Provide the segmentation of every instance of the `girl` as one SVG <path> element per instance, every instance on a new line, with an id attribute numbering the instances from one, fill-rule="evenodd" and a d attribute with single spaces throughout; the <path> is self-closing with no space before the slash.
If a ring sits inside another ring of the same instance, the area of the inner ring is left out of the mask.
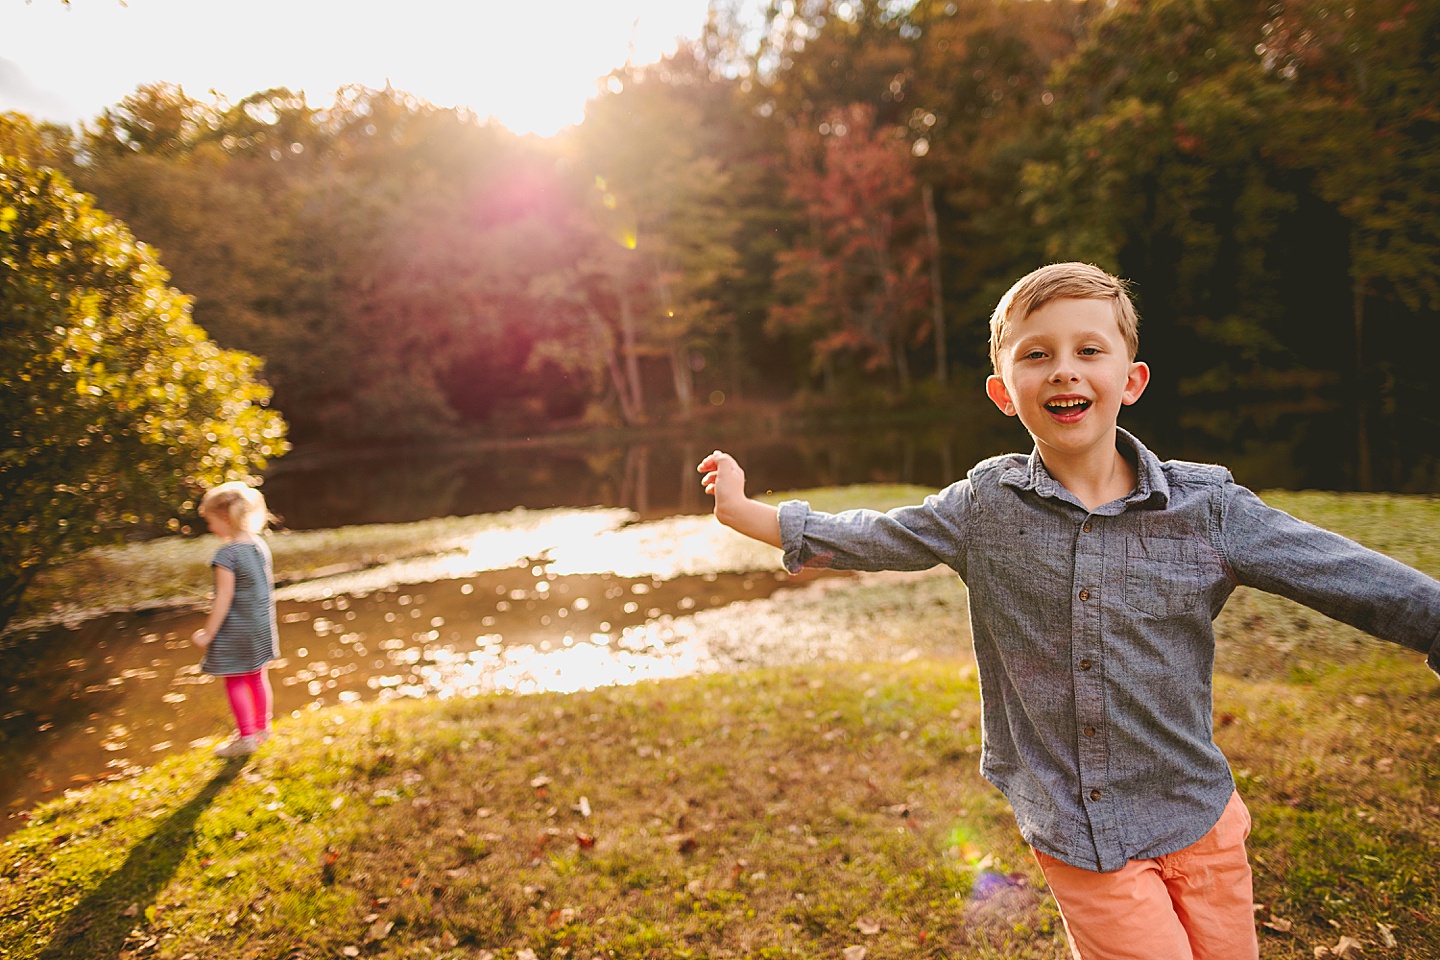
<path id="1" fill-rule="evenodd" d="M 261 492 L 241 481 L 230 481 L 215 487 L 205 494 L 198 509 L 211 531 L 223 542 L 211 561 L 215 581 L 214 602 L 206 624 L 192 635 L 192 642 L 206 651 L 200 667 L 205 673 L 224 677 L 230 704 L 239 730 L 237 736 L 219 745 L 214 751 L 217 756 L 234 757 L 252 754 L 269 736 L 273 697 L 265 666 L 280 655 L 273 597 L 273 569 L 270 551 L 260 535 L 270 518 Z"/>

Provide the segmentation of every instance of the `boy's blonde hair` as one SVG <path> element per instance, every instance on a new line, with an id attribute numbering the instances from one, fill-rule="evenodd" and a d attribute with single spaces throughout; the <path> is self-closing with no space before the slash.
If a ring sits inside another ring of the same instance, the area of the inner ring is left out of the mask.
<path id="1" fill-rule="evenodd" d="M 202 498 L 198 510 L 200 516 L 223 515 L 235 529 L 254 534 L 260 534 L 272 518 L 267 510 L 264 498 L 258 489 L 243 481 L 230 481 L 219 484 L 207 491 Z"/>
<path id="2" fill-rule="evenodd" d="M 1138 316 L 1130 296 L 1126 282 L 1093 265 L 1079 262 L 1067 262 L 1047 265 L 1028 274 L 1016 282 L 999 301 L 990 319 L 990 357 L 995 374 L 1000 372 L 1000 352 L 1010 326 L 1021 321 L 1050 302 L 1062 299 L 1096 299 L 1112 301 L 1120 331 L 1133 361 L 1138 353 Z"/>

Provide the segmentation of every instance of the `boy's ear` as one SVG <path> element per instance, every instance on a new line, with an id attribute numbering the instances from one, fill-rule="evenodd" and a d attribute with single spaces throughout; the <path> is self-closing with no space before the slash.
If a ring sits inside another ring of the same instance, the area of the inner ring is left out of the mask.
<path id="1" fill-rule="evenodd" d="M 1003 379 L 998 375 L 992 375 L 987 378 L 986 385 L 986 394 L 1000 410 L 1008 416 L 1016 416 L 1017 412 Z"/>
<path id="2" fill-rule="evenodd" d="M 1132 362 L 1125 389 L 1122 394 L 1122 403 L 1126 405 L 1134 404 L 1140 398 L 1149 382 L 1150 376 L 1148 365 L 1142 362 Z"/>

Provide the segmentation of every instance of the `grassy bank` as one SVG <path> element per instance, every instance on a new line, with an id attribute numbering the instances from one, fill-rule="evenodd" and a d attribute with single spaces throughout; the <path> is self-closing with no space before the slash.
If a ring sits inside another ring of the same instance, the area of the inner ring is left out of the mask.
<path id="1" fill-rule="evenodd" d="M 467 549 L 480 537 L 511 538 L 517 545 L 511 556 L 496 557 L 499 564 L 523 560 L 527 541 L 545 542 L 548 528 L 580 517 L 592 532 L 614 529 L 634 516 L 625 510 L 596 508 L 588 510 L 515 510 L 498 514 L 439 518 L 409 523 L 360 525 L 321 530 L 272 532 L 266 537 L 274 555 L 276 579 L 279 584 L 297 583 L 416 558 L 443 556 Z M 51 620 L 75 620 L 109 611 L 202 603 L 214 586 L 209 563 L 219 543 L 212 535 L 195 537 L 167 537 L 141 543 L 96 548 L 43 572 L 27 592 L 19 621 L 11 632 Z"/>
<path id="2" fill-rule="evenodd" d="M 524 562 L 556 546 L 617 533 L 636 519 L 632 511 L 609 508 L 563 508 L 536 510 L 516 509 L 504 513 L 442 518 L 406 523 L 356 525 L 322 530 L 272 532 L 267 538 L 273 550 L 277 583 L 284 585 L 340 578 L 361 571 L 380 571 L 376 577 L 365 578 L 368 590 L 392 577 L 401 582 L 423 582 L 433 561 L 471 552 L 484 543 L 484 556 L 475 558 L 475 569 L 506 567 Z M 142 543 L 96 548 L 43 572 L 29 590 L 19 618 L 8 630 L 12 635 L 52 621 L 76 621 L 107 612 L 202 604 L 213 587 L 209 562 L 219 543 L 213 536 L 168 537 Z M 812 497 L 817 509 L 838 510 L 861 504 L 881 509 L 917 501 L 931 490 L 906 485 L 867 485 L 772 495 L 773 502 L 792 496 Z M 718 559 L 713 544 L 700 551 L 715 569 L 771 569 L 776 566 L 775 555 L 731 544 Z M 659 538 L 674 539 L 692 533 L 696 525 L 661 522 L 633 526 L 654 530 Z M 337 593 L 352 588 L 337 580 Z"/>

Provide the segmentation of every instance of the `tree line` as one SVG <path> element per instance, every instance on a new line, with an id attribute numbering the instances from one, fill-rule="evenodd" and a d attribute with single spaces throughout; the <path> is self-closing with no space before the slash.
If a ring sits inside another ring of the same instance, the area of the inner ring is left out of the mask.
<path id="1" fill-rule="evenodd" d="M 406 439 L 454 430 L 532 430 L 557 421 L 642 424 L 753 394 L 881 404 L 936 396 L 936 386 L 984 365 L 984 317 L 1008 282 L 1047 259 L 1088 259 L 1134 281 L 1144 317 L 1146 360 L 1165 369 L 1170 399 L 1245 396 L 1272 406 L 1342 406 L 1361 396 L 1380 397 L 1371 414 L 1426 407 L 1432 379 L 1408 343 L 1433 319 L 1440 295 L 1436 114 L 1440 8 L 1405 0 L 918 0 L 773 0 L 758 49 L 744 46 L 734 11 L 717 1 L 702 40 L 653 65 L 616 70 L 580 125 L 551 140 L 516 137 L 461 110 L 437 109 L 398 90 L 343 89 L 323 108 L 285 89 L 261 91 L 237 103 L 198 101 L 171 85 L 146 86 L 76 132 L 6 118 L 5 149 L 56 167 L 156 249 L 216 341 L 263 357 L 276 400 L 298 438 Z"/>

